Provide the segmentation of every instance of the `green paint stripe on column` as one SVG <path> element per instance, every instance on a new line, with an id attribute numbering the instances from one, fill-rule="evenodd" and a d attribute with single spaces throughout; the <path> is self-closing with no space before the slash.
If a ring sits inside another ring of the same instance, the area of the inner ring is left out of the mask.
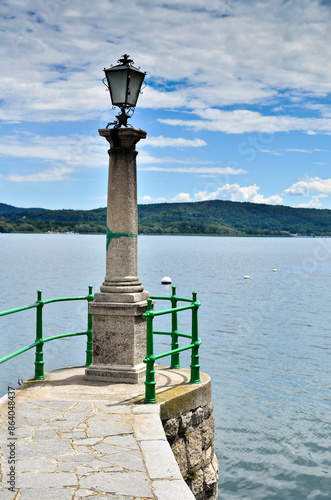
<path id="1" fill-rule="evenodd" d="M 113 233 L 107 226 L 107 250 L 112 239 L 118 239 L 122 237 L 131 237 L 135 238 L 139 235 L 132 233 Z"/>

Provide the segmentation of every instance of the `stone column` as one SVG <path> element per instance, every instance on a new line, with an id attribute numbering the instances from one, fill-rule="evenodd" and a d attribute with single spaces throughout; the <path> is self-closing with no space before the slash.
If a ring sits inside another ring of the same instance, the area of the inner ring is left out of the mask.
<path id="1" fill-rule="evenodd" d="M 86 379 L 123 383 L 141 383 L 144 378 L 145 366 L 142 361 L 146 354 L 146 325 L 142 314 L 146 311 L 148 294 L 144 289 L 137 276 L 137 242 L 138 226 L 136 172 L 136 143 L 147 136 L 145 131 L 133 128 L 114 128 L 112 129 L 99 129 L 99 135 L 104 136 L 111 146 L 110 150 L 107 212 L 107 236 L 106 275 L 105 280 L 90 306 L 90 311 L 93 317 L 93 364 L 86 369 Z"/>

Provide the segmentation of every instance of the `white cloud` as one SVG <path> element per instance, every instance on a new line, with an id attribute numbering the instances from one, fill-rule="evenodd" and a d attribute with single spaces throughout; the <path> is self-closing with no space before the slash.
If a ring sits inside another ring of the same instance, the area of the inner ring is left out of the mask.
<path id="1" fill-rule="evenodd" d="M 189 194 L 190 193 L 178 193 L 172 200 L 172 201 L 177 202 L 192 202 L 192 200 Z"/>
<path id="2" fill-rule="evenodd" d="M 180 159 L 175 157 L 161 156 L 153 156 L 147 153 L 144 150 L 139 153 L 137 161 L 139 171 L 145 169 L 139 167 L 140 164 L 161 164 L 165 163 L 180 164 L 188 165 L 197 164 L 214 164 L 214 161 L 202 160 Z"/>
<path id="3" fill-rule="evenodd" d="M 330 118 L 331 116 L 331 106 L 323 103 L 309 103 L 309 102 L 305 105 L 307 109 L 315 110 L 320 112 L 321 116 Z"/>
<path id="4" fill-rule="evenodd" d="M 107 96 L 101 83 L 102 68 L 116 61 L 121 54 L 129 50 L 136 63 L 146 70 L 149 85 L 139 99 L 139 106 L 168 109 L 181 108 L 193 109 L 238 104 L 265 103 L 272 100 L 273 106 L 284 96 L 278 94 L 278 89 L 286 89 L 287 97 L 301 101 L 307 94 L 321 96 L 331 91 L 331 34 L 330 30 L 331 10 L 317 1 L 307 0 L 286 2 L 279 0 L 267 2 L 242 0 L 222 2 L 216 0 L 202 4 L 201 0 L 158 2 L 151 0 L 117 2 L 98 0 L 55 0 L 51 2 L 36 0 L 16 1 L 2 4 L 4 29 L 0 31 L 0 56 L 2 64 L 0 119 L 11 121 L 19 120 L 30 121 L 79 120 L 86 118 L 99 118 L 107 107 Z M 315 111 L 330 119 L 330 106 L 319 106 Z"/>
<path id="5" fill-rule="evenodd" d="M 140 167 L 139 170 L 142 171 L 168 172 L 196 174 L 200 174 L 219 175 L 223 174 L 230 175 L 238 175 L 248 173 L 243 169 L 236 169 L 229 167 Z"/>
<path id="6" fill-rule="evenodd" d="M 142 197 L 141 196 L 141 201 L 145 203 L 161 203 L 166 202 L 166 198 L 162 197 L 156 198 L 155 196 L 154 198 L 150 196 L 146 195 Z"/>
<path id="7" fill-rule="evenodd" d="M 105 155 L 106 149 L 102 139 L 98 135 L 92 136 L 73 135 L 71 136 L 42 136 L 28 133 L 20 136 L 2 136 L 0 139 L 0 156 L 30 159 L 39 159 L 48 162 L 60 161 L 73 166 L 85 167 L 100 166 L 105 164 Z"/>
<path id="8" fill-rule="evenodd" d="M 0 156 L 7 157 L 42 160 L 42 163 L 51 164 L 51 168 L 38 172 L 21 175 L 13 173 L 1 177 L 14 182 L 22 182 L 27 179 L 31 182 L 38 182 L 42 179 L 58 180 L 58 172 L 63 172 L 67 179 L 71 171 L 94 168 L 103 168 L 108 163 L 106 153 L 107 147 L 102 138 L 97 135 L 93 136 L 86 135 L 56 136 L 43 136 L 27 133 L 20 136 L 16 135 L 12 136 L 7 135 L 0 138 Z M 246 173 L 242 168 L 220 167 L 192 166 L 192 164 L 209 164 L 214 162 L 208 161 L 193 161 L 189 159 L 179 159 L 171 157 L 154 157 L 143 151 L 138 155 L 138 170 L 146 171 L 173 172 L 207 175 L 217 175 L 221 174 L 238 175 Z M 189 165 L 181 167 L 159 167 L 155 166 L 145 167 L 139 165 L 156 164 L 160 163 Z M 187 140 L 179 139 L 183 144 Z"/>
<path id="9" fill-rule="evenodd" d="M 323 152 L 330 153 L 331 151 L 323 149 L 318 148 L 310 149 L 312 150 L 305 149 L 293 148 L 289 148 L 285 150 L 289 152 L 293 152 L 306 153 L 311 154 L 315 152 Z"/>
<path id="10" fill-rule="evenodd" d="M 205 191 L 201 191 L 193 195 L 197 201 L 213 200 L 218 199 L 245 202 L 261 203 L 268 204 L 277 205 L 282 203 L 283 199 L 278 195 L 271 196 L 266 198 L 262 195 L 258 193 L 260 188 L 255 184 L 250 186 L 242 187 L 237 184 L 227 184 L 222 187 L 219 187 L 215 192 L 209 193 Z"/>
<path id="11" fill-rule="evenodd" d="M 55 167 L 41 171 L 36 173 L 20 175 L 16 174 L 4 175 L 0 174 L 0 178 L 1 178 L 10 182 L 15 182 L 19 183 L 24 182 L 47 182 L 62 181 L 68 179 L 74 171 L 72 168 L 63 166 L 64 167 Z"/>
<path id="12" fill-rule="evenodd" d="M 186 89 L 180 89 L 176 91 L 172 91 L 168 90 L 160 91 L 152 87 L 152 85 L 148 85 L 139 98 L 139 105 L 148 109 L 170 109 L 187 107 L 188 103 L 188 97 Z M 152 74 L 153 77 L 157 76 Z"/>
<path id="13" fill-rule="evenodd" d="M 295 183 L 283 192 L 288 195 L 301 196 L 309 196 L 313 194 L 317 194 L 320 198 L 322 196 L 320 195 L 331 196 L 331 179 L 321 179 L 318 177 L 310 178 L 308 177 L 303 180 Z"/>
<path id="14" fill-rule="evenodd" d="M 10 172 L 0 174 L 0 178 L 10 182 L 54 182 L 66 180 L 72 178 L 72 174 L 76 173 L 82 170 L 97 168 L 104 168 L 107 166 L 106 147 L 102 140 L 98 135 L 92 136 L 75 135 L 69 136 L 43 136 L 27 133 L 20 136 L 2 136 L 0 139 L 0 156 L 10 158 L 22 158 L 26 160 L 39 160 L 42 165 L 49 165 L 45 168 L 35 167 L 35 172 L 31 171 L 32 167 L 29 168 L 29 173 L 21 173 L 22 169 L 19 169 L 19 173 L 13 171 L 12 167 Z M 27 167 L 23 168 L 26 172 Z M 3 166 L 3 173 L 5 169 Z"/>
<path id="15" fill-rule="evenodd" d="M 271 134 L 278 132 L 303 131 L 311 135 L 316 132 L 331 133 L 331 119 L 321 118 L 299 118 L 286 115 L 280 116 L 268 115 L 263 115 L 259 112 L 242 109 L 227 111 L 209 108 L 202 111 L 197 109 L 192 112 L 201 118 L 199 119 L 188 120 L 176 119 L 159 119 L 160 122 L 168 125 L 184 127 L 198 131 L 204 130 L 234 134 L 238 134 L 256 132 Z"/>
<path id="16" fill-rule="evenodd" d="M 308 153 L 312 153 L 312 151 L 311 150 L 303 149 L 290 148 L 285 151 L 292 152 Z"/>
<path id="17" fill-rule="evenodd" d="M 322 196 L 313 196 L 311 200 L 310 201 L 306 203 L 302 203 L 294 206 L 294 208 L 318 208 L 322 206 L 319 200 L 319 198 Z"/>
<path id="18" fill-rule="evenodd" d="M 197 138 L 191 140 L 189 139 L 180 138 L 164 137 L 162 135 L 157 137 L 147 137 L 146 141 L 141 141 L 141 146 L 161 147 L 161 148 L 165 147 L 169 147 L 184 148 L 191 147 L 195 148 L 205 146 L 208 144 L 204 140 Z"/>
<path id="19" fill-rule="evenodd" d="M 273 151 L 266 149 L 260 149 L 259 151 L 264 153 L 268 153 L 273 155 L 276 156 L 280 156 L 281 154 L 281 153 Z"/>

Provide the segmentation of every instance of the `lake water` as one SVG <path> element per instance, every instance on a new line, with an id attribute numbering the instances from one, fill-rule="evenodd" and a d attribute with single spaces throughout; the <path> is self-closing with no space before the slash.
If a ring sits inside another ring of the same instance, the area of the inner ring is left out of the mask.
<path id="1" fill-rule="evenodd" d="M 139 277 L 147 290 L 154 295 L 169 295 L 171 290 L 159 283 L 163 275 L 169 275 L 177 286 L 178 295 L 188 297 L 195 290 L 202 304 L 199 313 L 199 327 L 202 340 L 201 355 L 201 370 L 211 375 L 216 421 L 216 450 L 220 467 L 220 499 L 225 500 L 263 499 L 292 500 L 319 500 L 331 498 L 331 430 L 330 365 L 331 343 L 330 324 L 331 240 L 320 238 L 246 238 L 163 236 L 139 236 Z M 88 284 L 98 291 L 105 275 L 105 237 L 74 235 L 32 235 L 0 234 L 0 311 L 34 303 L 37 289 L 42 289 L 44 298 L 87 294 Z M 34 340 L 35 310 L 0 318 L 0 352 L 4 355 Z M 86 303 L 73 303 L 44 306 L 45 335 L 86 329 Z M 81 338 L 53 342 L 45 346 L 45 370 L 84 363 L 85 341 Z M 0 366 L 0 393 L 5 394 L 8 384 L 17 384 L 18 379 L 27 379 L 33 375 L 33 355 L 30 351 Z M 185 332 L 190 319 L 184 314 L 180 329 Z M 189 364 L 186 353 L 183 357 L 183 367 Z"/>

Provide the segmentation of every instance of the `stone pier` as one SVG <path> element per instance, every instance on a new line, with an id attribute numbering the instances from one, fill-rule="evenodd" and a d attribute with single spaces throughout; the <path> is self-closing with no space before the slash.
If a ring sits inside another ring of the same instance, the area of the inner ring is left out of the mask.
<path id="1" fill-rule="evenodd" d="M 46 373 L 46 380 L 38 381 L 30 380 L 20 387 L 11 398 L 10 404 L 6 396 L 0 399 L 0 444 L 2 452 L 0 456 L 0 498 L 6 500 L 34 500 L 39 498 L 52 500 L 113 499 L 195 500 L 217 500 L 217 462 L 214 452 L 214 421 L 211 402 L 211 381 L 208 375 L 201 373 L 201 384 L 190 384 L 190 370 L 159 367 L 157 378 L 157 404 L 143 404 L 144 384 L 115 384 L 85 380 L 85 367 L 74 367 Z M 14 430 L 8 428 L 8 410 L 13 414 Z"/>

